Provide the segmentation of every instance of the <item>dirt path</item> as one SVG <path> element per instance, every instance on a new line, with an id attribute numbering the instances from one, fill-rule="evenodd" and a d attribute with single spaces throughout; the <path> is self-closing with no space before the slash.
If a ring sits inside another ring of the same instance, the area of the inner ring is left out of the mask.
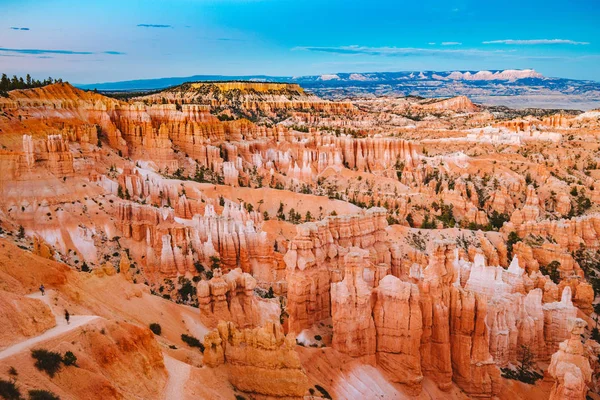
<path id="1" fill-rule="evenodd" d="M 54 313 L 51 301 L 52 291 L 47 291 L 45 297 L 38 293 L 33 293 L 26 297 L 39 299 L 49 306 L 55 317 L 56 321 L 56 326 L 37 336 L 25 340 L 8 347 L 0 352 L 0 360 L 7 358 L 29 349 L 35 345 L 63 334 L 76 329 L 93 321 L 102 318 L 95 315 L 72 315 L 68 325 L 62 315 L 60 316 Z M 191 372 L 191 366 L 164 354 L 164 363 L 169 375 L 163 396 L 164 400 L 180 399 L 184 399 L 185 387 Z"/>
<path id="2" fill-rule="evenodd" d="M 185 395 L 185 386 L 189 378 L 191 370 L 191 366 L 164 354 L 164 363 L 169 375 L 169 376 L 163 397 L 164 400 L 184 399 Z"/>
<path id="3" fill-rule="evenodd" d="M 30 338 L 10 346 L 5 349 L 0 351 L 0 360 L 4 359 L 31 348 L 36 344 L 50 339 L 80 327 L 100 318 L 99 316 L 91 315 L 73 315 L 70 319 L 70 324 L 67 324 L 63 317 L 60 317 L 54 314 L 56 319 L 56 326 L 46 331 L 40 335 Z M 50 292 L 47 292 L 45 297 L 38 293 L 28 295 L 27 297 L 39 299 L 50 306 Z"/>

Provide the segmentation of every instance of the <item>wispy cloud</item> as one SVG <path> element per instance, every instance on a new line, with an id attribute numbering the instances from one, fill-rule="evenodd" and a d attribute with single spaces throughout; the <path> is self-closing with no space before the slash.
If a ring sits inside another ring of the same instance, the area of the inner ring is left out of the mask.
<path id="1" fill-rule="evenodd" d="M 69 55 L 89 55 L 98 54 L 98 53 L 87 51 L 58 50 L 50 49 L 26 49 L 4 48 L 0 48 L 0 52 L 15 53 L 19 54 L 36 55 L 52 54 Z M 116 55 L 125 54 L 120 52 L 114 51 L 106 51 L 101 53 L 103 54 Z"/>
<path id="2" fill-rule="evenodd" d="M 399 57 L 426 56 L 472 57 L 482 57 L 501 54 L 506 52 L 501 50 L 487 51 L 489 50 L 467 49 L 443 49 L 421 48 L 407 48 L 385 47 L 371 47 L 352 45 L 350 46 L 328 47 L 297 47 L 292 50 L 302 50 L 314 52 L 332 53 L 346 55 L 365 55 L 376 56 Z"/>
<path id="3" fill-rule="evenodd" d="M 138 24 L 137 27 L 150 28 L 172 28 L 172 25 L 162 24 Z"/>
<path id="4" fill-rule="evenodd" d="M 529 39 L 525 40 L 505 39 L 506 40 L 501 40 L 485 41 L 481 43 L 486 44 L 497 44 L 520 45 L 555 45 L 559 44 L 578 45 L 589 45 L 589 42 L 584 42 L 576 41 L 565 39 Z"/>
<path id="5" fill-rule="evenodd" d="M 22 49 L 4 48 L 0 48 L 0 51 L 5 52 L 24 54 L 40 55 L 43 54 L 57 54 L 80 55 L 87 55 L 94 54 L 93 52 L 83 51 L 60 50 L 42 49 Z"/>
<path id="6" fill-rule="evenodd" d="M 450 41 L 446 42 L 442 42 L 441 44 L 444 46 L 463 45 L 462 44 L 462 42 L 457 42 Z"/>
<path id="7" fill-rule="evenodd" d="M 30 29 L 31 28 L 23 27 L 10 27 L 11 30 L 24 31 L 29 31 Z"/>

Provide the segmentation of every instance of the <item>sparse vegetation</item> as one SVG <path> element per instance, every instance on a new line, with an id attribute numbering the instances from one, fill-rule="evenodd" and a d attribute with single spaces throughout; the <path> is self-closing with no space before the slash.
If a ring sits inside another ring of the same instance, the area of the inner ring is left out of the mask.
<path id="1" fill-rule="evenodd" d="M 63 364 L 66 366 L 77 366 L 77 358 L 72 351 L 67 351 L 63 357 Z"/>
<path id="2" fill-rule="evenodd" d="M 41 87 L 55 83 L 62 82 L 61 78 L 56 80 L 50 77 L 41 81 L 33 79 L 28 73 L 25 78 L 14 75 L 10 79 L 6 73 L 2 73 L 0 80 L 0 97 L 8 97 L 8 92 L 12 90 L 27 89 Z"/>
<path id="3" fill-rule="evenodd" d="M 160 324 L 156 323 L 152 323 L 149 325 L 149 329 L 156 335 L 160 336 L 162 332 L 162 328 Z"/>
<path id="4" fill-rule="evenodd" d="M 533 369 L 535 364 L 534 359 L 534 355 L 528 346 L 521 345 L 518 351 L 517 358 L 518 356 L 518 364 L 515 370 L 508 368 L 501 368 L 502 376 L 508 379 L 518 380 L 528 384 L 535 384 L 535 382 L 543 377 L 543 375 Z"/>
<path id="5" fill-rule="evenodd" d="M 63 358 L 59 353 L 42 349 L 36 349 L 31 351 L 31 356 L 36 360 L 34 366 L 39 370 L 47 373 L 50 377 L 54 377 L 57 372 L 61 369 Z"/>
<path id="6" fill-rule="evenodd" d="M 181 334 L 181 340 L 189 346 L 192 347 L 199 348 L 201 352 L 204 352 L 204 346 L 196 337 L 189 335 L 185 334 Z"/>
<path id="7" fill-rule="evenodd" d="M 58 396 L 51 392 L 47 390 L 42 390 L 36 389 L 34 390 L 29 390 L 29 400 L 60 400 L 59 396 Z"/>
<path id="8" fill-rule="evenodd" d="M 0 379 L 0 397 L 6 400 L 21 400 L 21 394 L 19 389 L 14 381 L 10 381 L 2 379 Z"/>

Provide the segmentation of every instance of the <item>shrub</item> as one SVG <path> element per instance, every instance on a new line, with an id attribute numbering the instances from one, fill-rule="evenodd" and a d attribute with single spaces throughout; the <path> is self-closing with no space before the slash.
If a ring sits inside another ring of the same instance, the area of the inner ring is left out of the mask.
<path id="1" fill-rule="evenodd" d="M 32 400 L 61 400 L 58 396 L 51 392 L 46 390 L 31 390 L 27 393 L 29 393 L 29 399 Z"/>
<path id="2" fill-rule="evenodd" d="M 509 368 L 501 368 L 503 378 L 517 380 L 529 384 L 535 384 L 535 382 L 544 376 L 533 369 L 534 365 L 534 355 L 528 346 L 521 345 L 518 351 L 518 364 L 516 371 Z"/>
<path id="3" fill-rule="evenodd" d="M 8 368 L 8 374 L 15 379 L 18 375 L 17 369 L 12 366 Z"/>
<path id="4" fill-rule="evenodd" d="M 190 280 L 184 277 L 180 277 L 179 283 L 180 281 L 181 286 L 178 290 L 179 298 L 180 296 L 181 301 L 185 301 L 190 300 L 197 294 L 197 290 Z"/>
<path id="5" fill-rule="evenodd" d="M 600 332 L 598 328 L 596 327 L 592 329 L 591 335 L 591 339 L 597 342 L 600 342 Z"/>
<path id="6" fill-rule="evenodd" d="M 194 266 L 197 272 L 199 273 L 203 273 L 205 271 L 205 267 L 199 262 L 201 261 L 195 261 L 194 264 Z"/>
<path id="7" fill-rule="evenodd" d="M 504 225 L 504 223 L 510 220 L 509 216 L 506 214 L 498 213 L 495 209 L 490 216 L 489 220 L 492 227 L 498 230 Z"/>
<path id="8" fill-rule="evenodd" d="M 315 335 L 314 338 L 315 340 L 320 341 L 322 340 L 322 337 L 319 335 Z"/>
<path id="9" fill-rule="evenodd" d="M 38 370 L 46 372 L 50 377 L 54 377 L 55 374 L 60 370 L 63 359 L 59 353 L 50 351 L 43 349 L 37 349 L 31 351 L 31 355 L 36 361 L 34 365 Z"/>
<path id="10" fill-rule="evenodd" d="M 326 389 L 321 386 L 317 384 L 316 383 L 315 388 L 320 392 L 321 392 L 323 398 L 328 399 L 332 399 L 331 395 L 328 393 Z"/>
<path id="11" fill-rule="evenodd" d="M 20 391 L 14 382 L 8 381 L 0 378 L 0 397 L 7 400 L 20 400 L 21 396 Z"/>
<path id="12" fill-rule="evenodd" d="M 521 241 L 521 240 L 517 233 L 513 231 L 508 234 L 507 247 L 507 256 L 509 263 L 512 259 L 512 253 L 514 244 Z"/>
<path id="13" fill-rule="evenodd" d="M 66 366 L 77 366 L 77 358 L 72 351 L 67 351 L 63 357 L 63 364 Z"/>
<path id="14" fill-rule="evenodd" d="M 190 335 L 184 334 L 181 335 L 181 340 L 185 343 L 189 345 L 191 347 L 195 347 L 199 348 L 201 352 L 204 352 L 204 345 L 196 338 Z"/>
<path id="15" fill-rule="evenodd" d="M 149 326 L 150 330 L 156 335 L 161 335 L 162 331 L 161 325 L 157 323 L 151 323 Z"/>
<path id="16" fill-rule="evenodd" d="M 554 260 L 551 262 L 546 266 L 540 266 L 540 270 L 544 275 L 548 275 L 554 283 L 559 284 L 560 282 L 560 272 L 558 268 L 561 266 L 560 262 Z"/>

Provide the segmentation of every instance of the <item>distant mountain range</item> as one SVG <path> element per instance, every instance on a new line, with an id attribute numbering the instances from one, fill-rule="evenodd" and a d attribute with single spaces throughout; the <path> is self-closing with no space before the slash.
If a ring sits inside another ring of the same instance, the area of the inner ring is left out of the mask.
<path id="1" fill-rule="evenodd" d="M 104 83 L 75 85 L 83 89 L 97 89 L 101 91 L 121 91 L 158 90 L 193 81 L 232 81 L 236 80 L 297 83 L 306 89 L 322 97 L 336 99 L 363 96 L 379 96 L 386 95 L 401 96 L 446 97 L 465 95 L 476 102 L 493 105 L 505 105 L 518 108 L 525 107 L 552 108 L 573 108 L 585 110 L 600 108 L 600 82 L 546 77 L 531 69 L 519 70 L 459 71 L 415 71 L 393 72 L 344 73 L 291 77 L 257 75 L 243 76 L 200 75 L 185 77 L 176 77 Z"/>

